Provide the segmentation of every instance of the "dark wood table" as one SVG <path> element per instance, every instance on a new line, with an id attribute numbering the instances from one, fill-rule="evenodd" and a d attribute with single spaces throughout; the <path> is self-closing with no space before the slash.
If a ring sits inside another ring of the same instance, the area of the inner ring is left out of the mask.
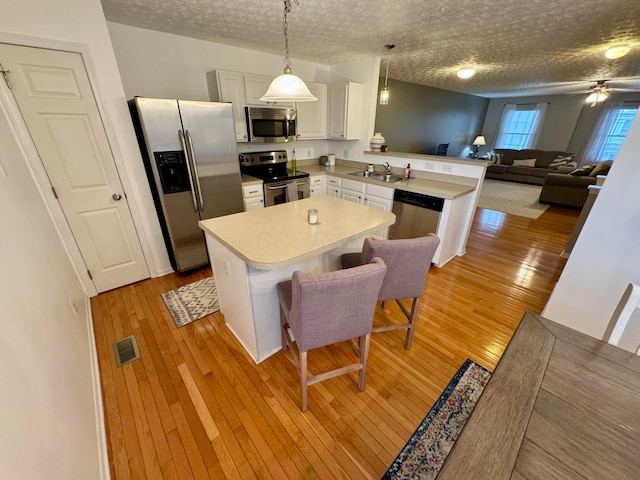
<path id="1" fill-rule="evenodd" d="M 521 479 L 598 479 L 640 479 L 640 357 L 531 313 L 526 313 L 438 476 L 437 480 L 470 479 L 478 480 Z"/>

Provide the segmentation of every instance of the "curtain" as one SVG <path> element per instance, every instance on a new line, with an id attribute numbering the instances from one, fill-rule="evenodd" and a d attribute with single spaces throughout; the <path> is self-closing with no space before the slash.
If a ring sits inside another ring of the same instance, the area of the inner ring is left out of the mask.
<path id="1" fill-rule="evenodd" d="M 585 148 L 580 165 L 592 163 L 597 163 L 608 159 L 602 157 L 608 139 L 612 134 L 616 122 L 623 109 L 638 109 L 638 102 L 608 102 L 603 105 L 603 110 L 598 120 L 598 122 Z"/>
<path id="2" fill-rule="evenodd" d="M 526 144 L 524 148 L 533 148 L 537 143 L 546 112 L 548 103 L 538 103 L 535 108 L 536 114 L 531 130 L 530 135 Z"/>
<path id="3" fill-rule="evenodd" d="M 516 104 L 505 104 L 500 118 L 499 127 L 497 134 L 496 134 L 494 143 L 492 148 L 495 148 L 502 144 L 504 140 L 504 136 L 510 123 L 509 118 L 516 109 Z"/>

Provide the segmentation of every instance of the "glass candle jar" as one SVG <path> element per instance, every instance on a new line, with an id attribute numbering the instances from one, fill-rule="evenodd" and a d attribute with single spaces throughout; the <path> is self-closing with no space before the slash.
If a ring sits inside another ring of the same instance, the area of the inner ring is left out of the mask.
<path id="1" fill-rule="evenodd" d="M 308 215 L 308 223 L 313 225 L 318 223 L 318 210 L 316 209 L 310 209 L 307 211 Z"/>

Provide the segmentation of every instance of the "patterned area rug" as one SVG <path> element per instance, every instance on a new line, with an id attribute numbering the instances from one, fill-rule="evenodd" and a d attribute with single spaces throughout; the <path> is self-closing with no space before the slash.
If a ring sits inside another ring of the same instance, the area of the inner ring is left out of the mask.
<path id="1" fill-rule="evenodd" d="M 418 479 L 423 480 L 430 480 L 436 477 L 445 460 L 482 392 L 491 375 L 490 371 L 468 359 L 452 379 L 447 387 L 382 478 L 382 480 Z"/>
<path id="2" fill-rule="evenodd" d="M 478 202 L 478 207 L 534 219 L 537 219 L 550 206 L 537 203 L 542 187 L 537 185 L 531 185 L 505 181 L 489 179 L 485 179 L 483 185 Z"/>
<path id="3" fill-rule="evenodd" d="M 210 277 L 162 294 L 162 297 L 177 327 L 181 327 L 219 310 L 218 299 L 214 277 Z"/>

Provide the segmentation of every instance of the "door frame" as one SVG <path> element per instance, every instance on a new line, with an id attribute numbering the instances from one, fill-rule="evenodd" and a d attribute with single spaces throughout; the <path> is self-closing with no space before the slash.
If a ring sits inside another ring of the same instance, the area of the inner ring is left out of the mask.
<path id="1" fill-rule="evenodd" d="M 139 208 L 132 193 L 134 190 L 127 174 L 123 157 L 111 120 L 102 102 L 94 66 L 88 45 L 77 43 L 0 32 L 0 43 L 76 53 L 81 55 L 92 90 L 119 177 L 126 195 L 129 208 L 137 235 L 150 276 L 157 276 L 157 270 L 150 247 L 150 243 L 142 222 Z M 98 292 L 93 281 L 89 276 L 87 267 L 59 202 L 53 194 L 48 176 L 15 99 L 13 95 L 3 82 L 4 86 L 0 87 L 0 100 L 6 107 L 16 138 L 26 157 L 34 180 L 86 294 L 90 297 L 96 296 Z"/>

